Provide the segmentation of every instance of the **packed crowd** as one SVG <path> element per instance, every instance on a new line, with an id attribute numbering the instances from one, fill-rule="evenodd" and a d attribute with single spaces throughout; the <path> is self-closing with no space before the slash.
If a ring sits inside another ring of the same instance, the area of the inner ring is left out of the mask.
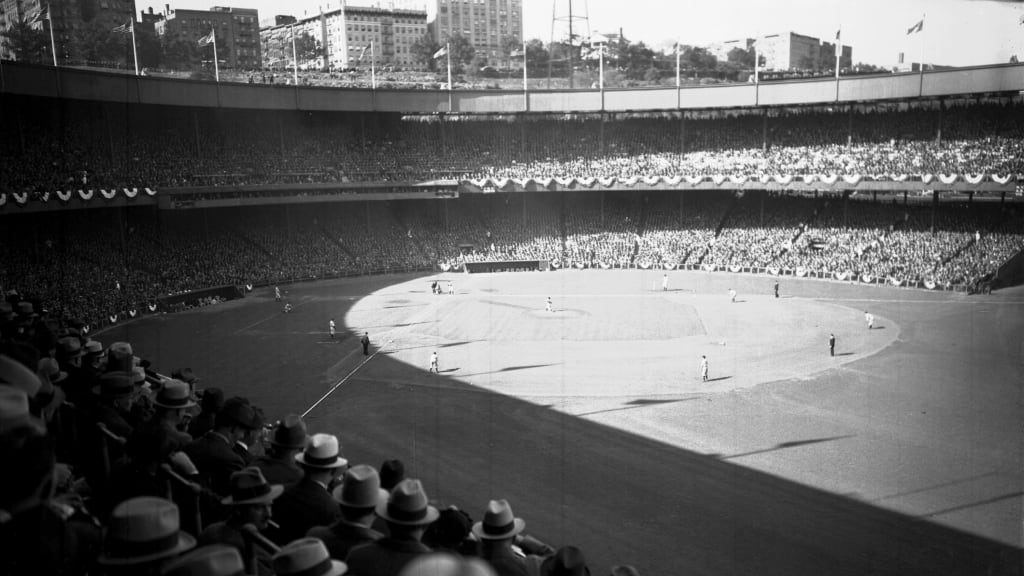
<path id="1" fill-rule="evenodd" d="M 0 284 L 46 304 L 56 317 L 81 319 L 93 328 L 130 317 L 152 306 L 164 313 L 173 309 L 162 300 L 220 286 L 245 286 L 361 274 L 430 269 L 460 270 L 464 263 L 508 260 L 547 261 L 558 267 L 705 267 L 800 270 L 827 276 L 837 273 L 895 280 L 913 285 L 929 282 L 945 287 L 970 285 L 987 276 L 1024 247 L 1024 229 L 1018 206 L 982 202 L 898 205 L 825 196 L 818 199 L 750 193 L 741 198 L 721 193 L 654 192 L 647 194 L 611 193 L 516 194 L 469 197 L 448 201 L 359 202 L 183 211 L 95 210 L 87 220 L 58 212 L 5 217 L 2 238 L 7 249 Z"/>
<path id="2" fill-rule="evenodd" d="M 926 102 L 907 109 L 881 107 L 811 111 L 770 110 L 767 116 L 751 114 L 705 118 L 544 119 L 455 121 L 413 121 L 389 114 L 272 112 L 268 111 L 160 109 L 146 114 L 126 114 L 123 108 L 94 103 L 71 103 L 69 113 L 55 115 L 45 106 L 15 99 L 10 117 L 0 120 L 0 153 L 9 160 L 0 165 L 0 189 L 40 193 L 45 191 L 134 187 L 168 188 L 361 182 L 418 182 L 442 179 L 608 178 L 695 176 L 852 175 L 919 178 L 926 174 L 1013 175 L 1024 173 L 1024 115 L 1019 102 L 994 102 L 933 108 Z"/>
<path id="3" fill-rule="evenodd" d="M 203 385 L 190 368 L 181 368 L 164 377 L 127 342 L 104 343 L 83 334 L 81 324 L 60 322 L 36 311 L 37 303 L 12 294 L 0 303 L 0 457 L 7 471 L 0 476 L 0 574 L 7 576 L 129 575 L 134 576 L 240 576 L 244 574 L 288 576 L 473 576 L 525 575 L 554 576 L 589 573 L 584 552 L 572 545 L 553 547 L 529 535 L 507 499 L 434 506 L 425 486 L 401 460 L 387 459 L 379 466 L 346 460 L 342 442 L 328 430 L 309 430 L 300 415 L 269 415 L 242 396 L 227 397 L 220 387 Z M 618 566 L 611 574 L 636 575 L 632 566 Z"/>

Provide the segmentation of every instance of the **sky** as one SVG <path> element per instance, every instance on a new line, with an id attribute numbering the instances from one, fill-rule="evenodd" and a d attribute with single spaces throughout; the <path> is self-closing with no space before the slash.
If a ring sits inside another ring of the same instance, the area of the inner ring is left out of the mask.
<path id="1" fill-rule="evenodd" d="M 555 22 L 554 39 L 567 37 L 567 17 L 572 3 L 574 33 L 612 33 L 621 30 L 629 41 L 641 41 L 655 49 L 670 48 L 675 41 L 698 46 L 720 41 L 792 31 L 832 42 L 840 26 L 842 44 L 853 47 L 853 60 L 887 67 L 896 63 L 898 53 L 905 52 L 907 61 L 917 61 L 923 51 L 925 62 L 942 65 L 963 66 L 1008 62 L 1012 54 L 1024 62 L 1024 1 L 992 0 L 720 0 L 696 2 L 689 0 L 522 0 L 525 37 L 551 40 L 553 13 L 562 19 Z M 215 5 L 258 9 L 261 21 L 278 14 L 301 16 L 304 11 L 314 15 L 320 6 L 337 9 L 342 0 L 170 0 L 172 8 L 207 9 Z M 423 8 L 428 0 L 349 0 L 348 4 Z M 908 35 L 906 31 L 924 17 L 923 33 Z M 144 0 L 137 1 L 139 9 L 148 7 Z M 162 9 L 163 1 L 153 5 L 154 10 Z"/>

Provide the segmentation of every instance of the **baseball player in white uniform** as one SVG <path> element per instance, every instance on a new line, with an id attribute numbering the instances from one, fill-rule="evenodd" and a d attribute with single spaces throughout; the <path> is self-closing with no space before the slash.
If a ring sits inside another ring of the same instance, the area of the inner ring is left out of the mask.
<path id="1" fill-rule="evenodd" d="M 703 383 L 708 381 L 708 372 L 709 370 L 708 361 L 705 355 L 702 355 L 700 366 L 701 374 Z"/>
<path id="2" fill-rule="evenodd" d="M 430 357 L 428 373 L 429 372 L 439 373 L 438 360 L 438 356 L 436 351 L 433 351 Z"/>

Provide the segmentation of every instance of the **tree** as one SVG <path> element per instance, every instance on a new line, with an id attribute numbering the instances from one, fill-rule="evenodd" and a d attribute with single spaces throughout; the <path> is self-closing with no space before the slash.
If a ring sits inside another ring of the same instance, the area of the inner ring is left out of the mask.
<path id="1" fill-rule="evenodd" d="M 616 50 L 616 65 L 625 72 L 627 78 L 635 80 L 642 79 L 647 75 L 647 70 L 653 67 L 654 57 L 654 52 L 642 42 L 635 43 L 617 43 Z"/>
<path id="2" fill-rule="evenodd" d="M 160 42 L 162 53 L 161 63 L 169 68 L 182 70 L 196 68 L 200 61 L 200 49 L 195 41 L 188 41 L 181 38 L 165 35 L 160 38 Z"/>
<path id="3" fill-rule="evenodd" d="M 437 64 L 433 56 L 441 46 L 434 41 L 432 36 L 425 35 L 414 42 L 411 47 L 411 51 L 415 61 L 426 66 L 430 70 L 437 70 Z"/>
<path id="4" fill-rule="evenodd" d="M 307 66 L 310 61 L 315 61 L 321 56 L 322 48 L 319 41 L 317 40 L 307 32 L 304 31 L 295 37 L 295 55 L 299 63 L 306 63 Z M 289 56 L 285 60 L 291 60 L 291 46 L 287 47 Z"/>
<path id="5" fill-rule="evenodd" d="M 162 52 L 159 39 L 153 29 L 136 26 L 135 31 L 139 64 L 140 69 L 144 67 L 148 67 L 152 68 L 161 66 Z"/>
<path id="6" fill-rule="evenodd" d="M 85 23 L 73 30 L 70 40 L 70 50 L 75 60 L 106 65 L 114 63 L 121 65 L 127 65 L 131 63 L 131 53 L 130 36 L 123 35 L 114 33 L 100 21 L 95 20 Z"/>
<path id="7" fill-rule="evenodd" d="M 0 32 L 7 46 L 13 52 L 14 60 L 33 63 L 52 63 L 52 58 L 50 51 L 50 42 L 46 24 L 40 28 L 34 28 L 27 19 L 13 22 L 8 29 Z"/>
<path id="8" fill-rule="evenodd" d="M 476 51 L 469 39 L 460 33 L 456 33 L 446 38 L 446 43 L 450 52 L 453 68 L 460 68 L 460 65 L 467 65 L 473 62 Z"/>
<path id="9" fill-rule="evenodd" d="M 527 42 L 526 48 L 527 74 L 531 73 L 535 76 L 546 76 L 549 59 L 549 53 L 540 39 L 532 39 Z"/>
<path id="10" fill-rule="evenodd" d="M 521 68 L 523 45 L 522 47 L 522 42 L 517 36 L 507 36 L 502 39 L 501 46 L 501 53 L 505 61 L 508 62 L 510 67 L 516 66 L 516 61 L 518 61 Z"/>
<path id="11" fill-rule="evenodd" d="M 745 50 L 738 48 L 734 48 L 727 54 L 727 61 L 736 65 L 741 68 L 747 68 L 752 69 L 754 65 L 754 52 L 753 48 Z"/>

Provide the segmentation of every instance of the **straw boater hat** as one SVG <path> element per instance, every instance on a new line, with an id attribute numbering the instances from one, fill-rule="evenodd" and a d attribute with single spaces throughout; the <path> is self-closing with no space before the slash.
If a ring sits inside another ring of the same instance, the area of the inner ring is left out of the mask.
<path id="1" fill-rule="evenodd" d="M 429 505 L 428 500 L 421 483 L 418 479 L 406 479 L 399 483 L 391 492 L 387 501 L 378 504 L 376 510 L 378 516 L 390 523 L 408 526 L 425 526 L 437 520 L 440 512 L 434 507 Z"/>
<path id="2" fill-rule="evenodd" d="M 274 573 L 278 576 L 340 576 L 346 573 L 348 567 L 344 562 L 332 560 L 326 547 L 320 539 L 308 537 L 296 540 L 283 547 L 273 556 L 272 563 Z"/>
<path id="3" fill-rule="evenodd" d="M 192 401 L 188 384 L 177 380 L 172 379 L 165 382 L 163 386 L 156 395 L 152 403 L 157 406 L 174 409 L 177 408 L 187 408 L 197 405 Z"/>
<path id="4" fill-rule="evenodd" d="M 332 469 L 347 466 L 347 459 L 340 457 L 340 446 L 337 438 L 332 435 L 320 433 L 310 437 L 303 452 L 295 455 L 296 462 L 307 467 L 323 469 Z"/>
<path id="5" fill-rule="evenodd" d="M 506 499 L 490 500 L 482 521 L 474 524 L 472 528 L 472 533 L 482 540 L 499 540 L 511 538 L 523 531 L 526 522 L 522 519 L 514 517 L 510 505 Z"/>
<path id="6" fill-rule="evenodd" d="M 178 507 L 172 502 L 160 498 L 148 497 L 140 497 L 127 500 L 115 507 L 107 523 L 107 528 L 103 543 L 104 551 L 98 560 L 101 565 L 110 566 L 125 566 L 142 564 L 178 555 L 195 547 L 197 541 L 190 535 L 180 531 Z"/>
<path id="7" fill-rule="evenodd" d="M 161 576 L 245 576 L 244 564 L 238 549 L 234 547 L 221 544 L 215 544 L 198 548 L 172 561 L 161 570 Z"/>
<path id="8" fill-rule="evenodd" d="M 381 503 L 386 503 L 389 496 L 388 492 L 380 488 L 380 479 L 378 473 L 372 466 L 362 464 L 354 466 L 346 471 L 341 484 L 335 488 L 332 494 L 339 504 L 352 508 L 374 508 Z"/>
<path id="9" fill-rule="evenodd" d="M 305 447 L 308 438 L 305 424 L 300 416 L 293 414 L 289 414 L 282 420 L 278 422 L 273 434 L 269 441 L 273 445 L 289 449 L 300 449 Z"/>
<path id="10" fill-rule="evenodd" d="M 279 484 L 268 484 L 260 469 L 256 467 L 249 467 L 233 473 L 230 478 L 230 495 L 222 500 L 222 504 L 229 505 L 268 504 L 281 495 L 283 491 L 283 486 Z"/>

